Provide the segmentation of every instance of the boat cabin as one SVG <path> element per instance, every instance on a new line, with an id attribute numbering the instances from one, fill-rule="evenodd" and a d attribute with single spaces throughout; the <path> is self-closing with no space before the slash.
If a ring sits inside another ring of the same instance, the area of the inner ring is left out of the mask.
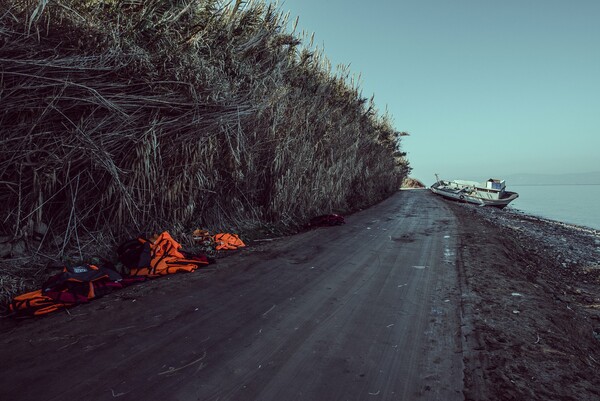
<path id="1" fill-rule="evenodd" d="M 489 178 L 486 182 L 486 188 L 489 189 L 495 190 L 502 191 L 506 188 L 506 185 L 504 180 Z"/>
<path id="2" fill-rule="evenodd" d="M 486 199 L 501 199 L 505 191 L 506 185 L 504 180 L 490 178 L 482 185 L 480 185 L 475 188 L 477 192 L 477 196 Z"/>

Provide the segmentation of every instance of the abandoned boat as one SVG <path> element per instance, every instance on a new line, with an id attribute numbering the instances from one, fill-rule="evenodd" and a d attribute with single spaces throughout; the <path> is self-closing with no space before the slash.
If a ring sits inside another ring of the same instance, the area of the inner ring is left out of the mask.
<path id="1" fill-rule="evenodd" d="M 490 179 L 482 183 L 474 181 L 458 180 L 449 181 L 441 180 L 436 176 L 437 181 L 430 188 L 433 193 L 437 194 L 449 199 L 466 202 L 483 206 L 490 206 L 503 208 L 519 196 L 516 192 L 506 191 L 506 185 L 504 180 L 490 178 Z"/>

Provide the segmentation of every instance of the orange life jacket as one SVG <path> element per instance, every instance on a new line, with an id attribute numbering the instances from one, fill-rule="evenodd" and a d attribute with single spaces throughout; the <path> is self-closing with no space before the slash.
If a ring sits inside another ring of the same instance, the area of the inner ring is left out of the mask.
<path id="1" fill-rule="evenodd" d="M 216 250 L 234 250 L 246 246 L 242 240 L 241 240 L 237 234 L 224 233 L 220 233 L 213 236 L 216 246 Z"/>
<path id="2" fill-rule="evenodd" d="M 200 260 L 187 258 L 180 250 L 182 246 L 172 238 L 168 232 L 163 232 L 153 241 L 149 240 L 139 239 L 142 243 L 148 242 L 150 247 L 151 256 L 150 265 L 142 267 L 132 268 L 130 272 L 131 275 L 155 277 L 181 272 L 190 272 L 194 271 L 200 267 L 209 263 L 207 260 Z"/>
<path id="3" fill-rule="evenodd" d="M 13 299 L 9 305 L 9 313 L 20 317 L 44 315 L 66 307 L 66 304 L 58 302 L 54 299 L 48 296 L 43 295 L 42 290 L 38 290 L 22 294 L 15 297 Z"/>

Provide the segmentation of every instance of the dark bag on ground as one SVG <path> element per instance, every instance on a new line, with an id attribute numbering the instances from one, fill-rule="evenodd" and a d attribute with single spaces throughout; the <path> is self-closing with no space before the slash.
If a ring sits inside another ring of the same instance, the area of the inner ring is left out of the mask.
<path id="1" fill-rule="evenodd" d="M 63 272 L 49 278 L 42 286 L 42 290 L 43 294 L 52 298 L 57 301 L 76 304 L 86 302 L 105 295 L 117 289 L 123 288 L 121 275 L 115 271 L 110 269 L 89 264 L 80 265 L 64 268 Z"/>
<path id="2" fill-rule="evenodd" d="M 142 268 L 150 266 L 151 258 L 151 250 L 149 241 L 143 238 L 136 238 L 123 243 L 118 247 L 117 252 L 119 261 L 129 270 Z"/>
<path id="3" fill-rule="evenodd" d="M 310 222 L 310 226 L 333 226 L 346 224 L 345 223 L 344 217 L 336 214 L 331 214 L 327 215 L 323 215 L 312 218 Z"/>

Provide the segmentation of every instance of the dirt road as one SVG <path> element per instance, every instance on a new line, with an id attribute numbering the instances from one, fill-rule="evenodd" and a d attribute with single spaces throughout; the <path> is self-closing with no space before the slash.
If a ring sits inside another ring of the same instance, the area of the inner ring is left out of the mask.
<path id="1" fill-rule="evenodd" d="M 216 271 L 173 276 L 130 288 L 61 314 L 15 324 L 2 322 L 0 400 L 237 400 L 463 400 L 463 367 L 460 316 L 460 290 L 456 271 L 457 219 L 445 202 L 424 191 L 401 191 L 381 204 L 348 217 L 345 226 L 321 228 L 292 237 L 263 244 L 219 261 Z"/>

